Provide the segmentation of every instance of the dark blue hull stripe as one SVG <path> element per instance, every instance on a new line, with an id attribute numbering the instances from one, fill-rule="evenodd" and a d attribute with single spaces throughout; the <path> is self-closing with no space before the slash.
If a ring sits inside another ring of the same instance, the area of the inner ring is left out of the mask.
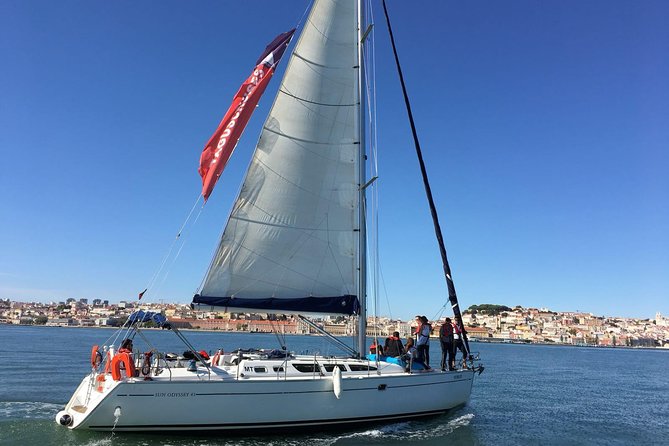
<path id="1" fill-rule="evenodd" d="M 183 429 L 191 430 L 238 429 L 300 427 L 304 427 L 325 424 L 334 424 L 338 425 L 355 424 L 376 420 L 396 420 L 410 418 L 439 415 L 446 412 L 448 409 L 439 410 L 398 414 L 351 418 L 309 420 L 289 422 L 274 422 L 215 424 L 195 424 L 143 425 L 116 425 L 115 430 L 135 430 L 158 429 L 164 430 Z M 114 426 L 110 425 L 93 425 L 88 428 L 93 429 L 109 430 Z"/>

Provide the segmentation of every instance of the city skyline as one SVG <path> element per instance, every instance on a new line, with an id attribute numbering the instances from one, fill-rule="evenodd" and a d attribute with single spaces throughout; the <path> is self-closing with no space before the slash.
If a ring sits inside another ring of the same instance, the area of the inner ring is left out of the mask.
<path id="1" fill-rule="evenodd" d="M 470 339 L 494 342 L 514 342 L 565 345 L 623 347 L 669 348 L 669 318 L 657 313 L 653 319 L 609 317 L 586 313 L 556 312 L 546 309 L 515 307 L 481 304 L 462 314 L 462 321 Z M 97 299 L 90 303 L 70 298 L 67 303 L 51 304 L 12 302 L 0 299 L 0 324 L 72 327 L 123 327 L 132 315 L 140 312 L 138 302 L 113 304 Z M 228 332 L 299 334 L 318 334 L 318 330 L 313 330 L 301 318 L 294 315 L 274 316 L 263 313 L 249 314 L 242 313 L 196 312 L 188 304 L 141 304 L 142 311 L 162 313 L 173 328 Z M 405 320 L 368 316 L 366 330 L 369 337 L 387 337 L 398 331 L 401 337 L 410 337 L 415 335 L 417 322 L 412 319 Z M 335 336 L 354 336 L 358 326 L 356 318 L 330 315 L 314 319 L 327 332 Z M 439 336 L 439 327 L 449 320 L 444 316 L 432 318 L 431 336 Z"/>
<path id="2" fill-rule="evenodd" d="M 484 302 L 625 317 L 652 317 L 657 311 L 669 315 L 669 176 L 669 128 L 665 125 L 669 112 L 667 2 L 520 2 L 514 4 L 430 2 L 431 14 L 417 14 L 412 4 L 388 3 L 460 301 L 463 308 Z M 132 301 L 150 283 L 201 189 L 197 168 L 200 152 L 262 49 L 277 34 L 296 26 L 309 2 L 296 0 L 276 9 L 271 1 L 256 1 L 252 22 L 228 18 L 249 16 L 244 3 L 164 1 L 158 9 L 153 3 L 36 1 L 4 3 L 0 17 L 0 50 L 6 65 L 0 74 L 0 151 L 4 159 L 0 171 L 0 297 L 21 300 L 107 299 Z M 375 5 L 379 133 L 380 243 L 379 313 L 407 319 L 418 313 L 433 316 L 447 301 L 446 288 L 386 36 L 381 9 Z M 144 300 L 189 302 L 203 277 L 287 61 L 282 62 L 213 194 L 194 225 L 183 230 L 176 260 L 170 259 Z"/>
<path id="3" fill-rule="evenodd" d="M 44 305 L 56 305 L 77 303 L 78 304 L 82 303 L 93 306 L 98 305 L 108 306 L 129 305 L 133 308 L 153 308 L 163 306 L 167 307 L 184 305 L 189 306 L 187 303 L 162 299 L 158 302 L 133 299 L 122 300 L 113 300 L 101 298 L 68 298 L 64 300 L 15 300 L 0 296 L 0 301 L 7 301 L 18 304 L 25 305 L 39 304 Z M 546 311 L 564 314 L 588 314 L 593 317 L 614 318 L 644 320 L 653 320 L 656 316 L 666 314 L 658 310 L 651 315 L 643 317 L 629 317 L 611 314 L 594 313 L 577 309 L 567 310 L 556 310 L 552 308 L 535 306 L 507 305 L 502 303 L 488 302 L 478 302 L 465 307 L 463 311 L 469 313 L 471 307 L 486 305 L 490 305 L 503 307 L 507 307 L 513 310 L 519 307 L 525 310 L 531 310 Z M 392 318 L 387 314 L 377 314 L 379 315 L 368 314 L 368 318 L 386 318 L 396 320 L 414 321 L 415 315 L 409 316 L 405 318 L 400 317 Z M 434 318 L 429 317 L 430 320 L 435 320 L 442 319 L 446 317 L 452 317 L 452 313 L 440 312 Z M 258 312 L 242 312 L 246 314 L 266 315 L 268 313 Z M 221 315 L 226 312 L 220 311 Z"/>

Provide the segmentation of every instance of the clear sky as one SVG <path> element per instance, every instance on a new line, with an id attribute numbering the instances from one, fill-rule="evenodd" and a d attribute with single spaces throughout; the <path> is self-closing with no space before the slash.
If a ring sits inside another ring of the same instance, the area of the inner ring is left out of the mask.
<path id="1" fill-rule="evenodd" d="M 389 8 L 462 307 L 483 303 L 545 307 L 558 311 L 586 311 L 601 315 L 652 318 L 657 310 L 669 315 L 669 4 L 665 0 L 415 1 L 388 0 Z M 131 300 L 148 284 L 200 192 L 199 154 L 265 45 L 279 33 L 295 27 L 307 5 L 307 1 L 180 1 L 2 0 L 0 10 L 0 297 L 18 300 L 63 300 L 68 297 Z M 433 316 L 446 301 L 446 289 L 394 67 L 380 5 L 375 3 L 378 78 L 382 269 L 384 282 L 380 313 L 406 319 L 417 313 Z M 203 277 L 280 78 L 273 79 L 220 182 L 195 225 L 184 234 L 184 247 L 168 273 L 146 296 L 153 301 L 189 302 Z"/>

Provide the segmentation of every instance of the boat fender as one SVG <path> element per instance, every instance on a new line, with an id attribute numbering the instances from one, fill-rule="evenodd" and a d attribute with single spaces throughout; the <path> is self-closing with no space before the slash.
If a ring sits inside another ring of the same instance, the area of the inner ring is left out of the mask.
<path id="1" fill-rule="evenodd" d="M 124 365 L 127 377 L 135 377 L 135 366 L 133 361 L 129 354 L 125 352 L 119 352 L 112 358 L 111 365 L 111 371 L 112 377 L 114 381 L 119 381 L 122 379 L 121 370 L 121 364 Z"/>
<path id="2" fill-rule="evenodd" d="M 60 411 L 56 416 L 56 420 L 60 425 L 65 426 L 69 426 L 73 423 L 73 419 L 71 415 L 65 411 Z"/>
<path id="3" fill-rule="evenodd" d="M 218 350 L 214 355 L 212 358 L 211 363 L 212 366 L 219 366 L 219 362 L 222 354 L 222 350 Z"/>
<path id="4" fill-rule="evenodd" d="M 333 389 L 336 399 L 340 399 L 342 391 L 342 384 L 341 386 L 342 380 L 341 371 L 338 366 L 333 369 Z"/>
<path id="5" fill-rule="evenodd" d="M 90 361 L 93 369 L 97 369 L 100 365 L 102 361 L 102 355 L 99 350 L 99 346 L 95 344 L 92 348 Z"/>
<path id="6" fill-rule="evenodd" d="M 111 374 L 111 361 L 115 353 L 114 350 L 113 346 L 107 350 L 106 355 L 105 368 L 104 372 L 107 374 Z"/>
<path id="7" fill-rule="evenodd" d="M 104 374 L 101 374 L 96 377 L 97 384 L 96 389 L 96 390 L 101 393 L 103 392 L 104 388 L 104 384 L 106 380 Z"/>

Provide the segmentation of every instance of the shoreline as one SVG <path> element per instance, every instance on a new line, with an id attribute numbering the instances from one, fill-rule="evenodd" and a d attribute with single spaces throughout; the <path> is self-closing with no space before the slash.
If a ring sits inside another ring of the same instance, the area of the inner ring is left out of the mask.
<path id="1" fill-rule="evenodd" d="M 621 346 L 590 345 L 541 342 L 535 342 L 513 341 L 501 339 L 493 339 L 469 338 L 470 345 L 478 343 L 495 344 L 518 345 L 548 346 L 557 347 L 575 347 L 618 350 L 641 350 L 664 351 L 669 351 L 669 347 L 643 347 Z M 23 327 L 46 328 L 77 329 L 92 329 L 117 330 L 122 327 L 98 326 L 54 326 L 46 325 L 14 324 L 0 323 L 0 326 Z M 250 335 L 259 334 L 271 335 L 274 333 L 268 332 L 228 331 L 224 330 L 202 329 L 185 328 L 178 330 L 182 332 L 204 332 L 209 333 L 232 334 Z M 316 333 L 302 334 L 286 333 L 281 336 L 308 336 L 323 337 L 324 335 Z M 154 330 L 161 331 L 166 329 L 152 327 L 148 327 L 141 330 Z M 432 341 L 436 339 L 436 344 L 438 344 L 438 338 L 431 337 Z M 371 338 L 374 336 L 367 336 Z"/>

